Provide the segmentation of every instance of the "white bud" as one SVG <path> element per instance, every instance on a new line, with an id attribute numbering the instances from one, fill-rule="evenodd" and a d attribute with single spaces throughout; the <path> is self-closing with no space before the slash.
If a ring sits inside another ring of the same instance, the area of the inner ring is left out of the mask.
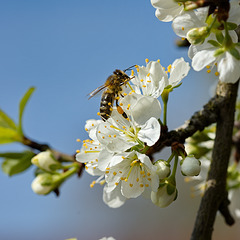
<path id="1" fill-rule="evenodd" d="M 162 208 L 166 207 L 169 205 L 176 199 L 177 195 L 177 191 L 176 186 L 173 185 L 167 182 L 163 184 L 160 184 L 160 186 L 157 192 L 151 192 L 151 199 L 154 204 Z"/>
<path id="2" fill-rule="evenodd" d="M 192 155 L 190 155 L 185 158 L 186 159 L 181 160 L 180 164 L 181 166 L 181 171 L 184 176 L 195 176 L 199 175 L 199 174 L 201 170 L 201 162 Z"/>
<path id="3" fill-rule="evenodd" d="M 31 161 L 32 163 L 33 164 L 42 169 L 49 172 L 53 171 L 61 167 L 61 164 L 57 161 L 55 159 L 51 151 L 47 150 L 47 151 L 42 152 L 33 157 Z"/>
<path id="4" fill-rule="evenodd" d="M 205 39 L 208 35 L 209 34 L 209 30 L 208 27 L 204 26 L 206 27 L 194 28 L 188 31 L 187 35 L 187 39 L 191 44 L 195 44 L 194 45 L 203 43 Z"/>
<path id="5" fill-rule="evenodd" d="M 154 163 L 154 167 L 155 165 L 157 169 L 156 171 L 157 175 L 158 173 L 159 179 L 163 179 L 169 176 L 170 172 L 171 172 L 170 168 L 170 164 L 166 161 L 161 159 L 157 161 Z"/>
<path id="6" fill-rule="evenodd" d="M 48 173 L 38 174 L 37 176 L 33 181 L 31 185 L 33 191 L 37 194 L 41 195 L 45 195 L 49 193 L 57 187 L 58 179 L 59 181 L 60 177 L 59 175 L 52 175 Z"/>

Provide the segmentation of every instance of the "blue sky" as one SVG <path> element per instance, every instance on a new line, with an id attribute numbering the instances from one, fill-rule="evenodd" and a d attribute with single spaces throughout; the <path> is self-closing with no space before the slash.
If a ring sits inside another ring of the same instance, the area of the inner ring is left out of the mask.
<path id="1" fill-rule="evenodd" d="M 17 120 L 18 103 L 25 91 L 31 86 L 35 85 L 36 89 L 26 109 L 24 116 L 24 129 L 27 136 L 40 142 L 47 142 L 54 148 L 72 155 L 80 146 L 75 140 L 79 138 L 83 139 L 87 137 L 84 131 L 84 124 L 87 119 L 98 117 L 99 97 L 88 100 L 87 94 L 104 83 L 106 79 L 116 68 L 125 69 L 135 64 L 141 65 L 145 64 L 145 58 L 152 60 L 160 59 L 162 65 L 167 66 L 177 58 L 182 57 L 189 61 L 186 49 L 178 49 L 175 45 L 176 37 L 171 28 L 171 24 L 159 22 L 149 1 L 143 0 L 122 1 L 106 0 L 99 1 L 55 0 L 30 1 L 24 0 L 0 0 L 0 92 L 0 108 Z M 33 179 L 33 167 L 25 173 L 10 178 L 0 172 L 0 190 L 1 194 L 0 209 L 0 239 L 9 240 L 22 240 L 63 239 L 73 237 L 80 239 L 92 240 L 111 235 L 118 240 L 139 239 L 157 239 L 153 236 L 158 234 L 169 239 L 187 239 L 191 231 L 199 199 L 190 199 L 190 187 L 183 183 L 183 178 L 179 177 L 179 199 L 167 209 L 159 209 L 148 200 L 143 198 L 128 201 L 122 208 L 114 210 L 107 207 L 102 201 L 102 187 L 88 188 L 93 178 L 84 173 L 81 179 L 74 177 L 62 186 L 60 198 L 56 198 L 54 194 L 45 197 L 36 195 L 32 192 L 30 185 Z M 168 122 L 170 129 L 181 125 L 209 99 L 209 89 L 214 82 L 205 72 L 199 74 L 191 70 L 189 76 L 184 81 L 182 86 L 170 97 Z M 0 146 L 0 151 L 23 149 L 19 144 Z M 222 221 L 218 222 L 217 228 L 223 240 L 229 233 L 226 228 L 221 232 Z M 187 219 L 182 222 L 182 214 Z"/>

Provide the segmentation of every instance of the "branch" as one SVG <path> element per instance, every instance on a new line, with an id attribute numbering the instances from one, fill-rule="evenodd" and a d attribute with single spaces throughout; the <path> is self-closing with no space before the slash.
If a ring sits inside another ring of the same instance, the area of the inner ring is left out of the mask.
<path id="1" fill-rule="evenodd" d="M 219 114 L 220 109 L 222 108 L 225 102 L 225 98 L 217 95 L 209 100 L 209 102 L 205 105 L 204 105 L 202 110 L 194 113 L 194 114 L 182 127 L 177 130 L 173 130 L 169 132 L 168 131 L 167 127 L 163 127 L 162 126 L 160 139 L 158 140 L 154 146 L 150 147 L 147 153 L 150 157 L 153 153 L 161 151 L 164 147 L 169 146 L 171 146 L 174 142 L 183 143 L 185 142 L 185 140 L 199 130 L 200 131 L 201 131 L 206 127 L 216 122 Z"/>
<path id="2" fill-rule="evenodd" d="M 217 120 L 216 135 L 213 151 L 212 157 L 212 161 L 210 169 L 207 180 L 208 186 L 204 195 L 201 201 L 197 216 L 195 223 L 194 229 L 191 238 L 193 240 L 210 240 L 212 234 L 213 226 L 217 212 L 219 209 L 225 220 L 228 225 L 232 225 L 234 221 L 229 212 L 228 207 L 229 202 L 227 198 L 226 185 L 227 170 L 228 166 L 231 149 L 234 118 L 236 99 L 237 97 L 238 83 L 232 84 L 219 83 L 217 89 L 217 96 L 224 98 L 224 104 L 219 111 L 219 115 Z"/>

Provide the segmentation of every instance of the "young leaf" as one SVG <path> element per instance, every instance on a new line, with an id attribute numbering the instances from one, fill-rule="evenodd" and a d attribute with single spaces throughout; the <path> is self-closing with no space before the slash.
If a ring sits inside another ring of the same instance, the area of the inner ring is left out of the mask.
<path id="1" fill-rule="evenodd" d="M 7 152 L 3 153 L 0 153 L 0 157 L 5 158 L 18 159 L 22 158 L 25 154 L 25 152 Z"/>
<path id="2" fill-rule="evenodd" d="M 23 136 L 22 123 L 22 118 L 25 107 L 28 101 L 35 89 L 36 88 L 32 87 L 28 89 L 28 90 L 23 97 L 20 102 L 19 107 L 19 121 L 18 132 L 19 132 L 21 136 Z"/>
<path id="3" fill-rule="evenodd" d="M 21 135 L 19 135 L 19 134 L 16 130 L 9 128 L 5 128 L 0 126 L 0 144 L 4 144 L 13 142 L 17 141 L 21 141 L 22 139 Z"/>
<path id="4" fill-rule="evenodd" d="M 1 127 L 15 129 L 16 131 L 17 127 L 13 120 L 5 113 L 0 109 L 0 125 Z"/>
<path id="5" fill-rule="evenodd" d="M 23 152 L 23 156 L 21 158 L 17 159 L 6 158 L 3 162 L 2 164 L 2 168 L 3 172 L 10 176 L 20 173 L 26 170 L 27 169 L 32 165 L 31 162 L 32 157 L 35 155 L 34 153 L 30 151 L 25 151 L 27 152 Z"/>

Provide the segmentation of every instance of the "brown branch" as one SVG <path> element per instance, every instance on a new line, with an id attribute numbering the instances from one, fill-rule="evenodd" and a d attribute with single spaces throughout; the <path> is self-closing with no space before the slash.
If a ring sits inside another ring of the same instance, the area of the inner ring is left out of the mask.
<path id="1" fill-rule="evenodd" d="M 225 99 L 221 96 L 216 96 L 212 98 L 211 98 L 207 104 L 203 106 L 203 108 L 201 111 L 195 112 L 193 116 L 186 122 L 184 126 L 177 130 L 173 130 L 169 132 L 168 131 L 167 127 L 163 127 L 162 126 L 160 139 L 158 140 L 154 146 L 150 147 L 147 153 L 150 157 L 153 153 L 161 151 L 164 147 L 169 146 L 171 146 L 174 142 L 183 143 L 185 142 L 185 139 L 193 135 L 196 131 L 201 131 L 206 127 L 216 122 L 219 114 L 220 109 L 221 109 L 224 104 Z"/>
<path id="2" fill-rule="evenodd" d="M 229 212 L 228 207 L 229 201 L 227 200 L 226 185 L 227 170 L 228 166 L 231 149 L 234 118 L 236 98 L 237 96 L 238 82 L 234 84 L 228 84 L 220 83 L 218 84 L 217 93 L 219 97 L 223 97 L 225 101 L 224 105 L 221 107 L 217 121 L 216 134 L 212 157 L 212 161 L 210 169 L 208 176 L 207 183 L 211 183 L 207 189 L 201 201 L 197 216 L 195 223 L 194 229 L 191 238 L 193 240 L 210 240 L 212 235 L 213 227 L 217 211 L 219 210 L 225 219 L 227 224 L 232 225 L 234 221 Z"/>

